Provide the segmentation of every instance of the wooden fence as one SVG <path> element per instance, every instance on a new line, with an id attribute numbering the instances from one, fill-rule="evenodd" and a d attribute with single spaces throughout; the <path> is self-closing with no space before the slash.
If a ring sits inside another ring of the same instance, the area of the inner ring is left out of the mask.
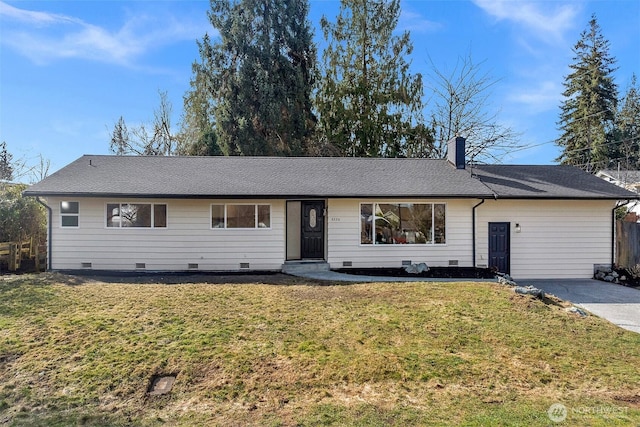
<path id="1" fill-rule="evenodd" d="M 16 271 L 21 268 L 23 261 L 32 261 L 37 272 L 46 270 L 47 253 L 46 245 L 40 244 L 38 239 L 31 238 L 20 242 L 6 242 L 0 243 L 0 273 L 6 267 L 8 271 Z"/>
<path id="2" fill-rule="evenodd" d="M 616 264 L 621 267 L 626 268 L 631 268 L 640 263 L 640 223 L 618 220 L 616 223 Z"/>

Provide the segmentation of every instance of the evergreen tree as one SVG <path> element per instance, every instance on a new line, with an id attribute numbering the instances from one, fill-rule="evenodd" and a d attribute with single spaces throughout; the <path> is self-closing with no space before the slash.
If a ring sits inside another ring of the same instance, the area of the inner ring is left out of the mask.
<path id="1" fill-rule="evenodd" d="M 208 81 L 203 73 L 198 72 L 197 66 L 194 66 L 194 75 L 190 83 L 192 88 L 184 95 L 184 110 L 181 124 L 181 128 L 177 136 L 179 141 L 180 153 L 184 155 L 215 156 L 223 154 L 218 144 L 213 115 L 213 108 Z"/>
<path id="2" fill-rule="evenodd" d="M 209 92 L 218 144 L 225 155 L 302 155 L 315 127 L 315 120 L 312 113 L 311 94 L 315 77 L 316 52 L 312 40 L 312 29 L 307 19 L 308 7 L 307 0 L 222 0 L 211 2 L 210 21 L 219 34 L 219 38 L 213 42 L 207 34 L 199 43 L 201 62 L 194 64 L 195 81 L 204 77 Z"/>
<path id="3" fill-rule="evenodd" d="M 633 73 L 630 85 L 621 103 L 621 106 L 616 117 L 616 121 L 615 132 L 612 138 L 616 143 L 618 150 L 618 156 L 619 162 L 623 169 L 632 170 L 640 168 L 640 89 L 637 82 L 637 77 Z"/>
<path id="4" fill-rule="evenodd" d="M 575 165 L 592 173 L 608 167 L 611 154 L 616 148 L 607 137 L 613 131 L 617 102 L 617 88 L 612 75 L 615 70 L 615 59 L 609 53 L 610 43 L 603 36 L 594 14 L 589 23 L 589 28 L 581 33 L 580 39 L 574 47 L 574 63 L 570 65 L 572 72 L 565 78 L 563 95 L 565 99 L 562 104 L 559 123 L 562 134 L 556 143 L 564 149 L 558 160 L 563 164 Z"/>
<path id="5" fill-rule="evenodd" d="M 405 59 L 413 50 L 408 31 L 398 36 L 393 34 L 400 14 L 399 0 L 341 0 L 341 8 L 335 23 L 330 23 L 325 16 L 321 20 L 321 26 L 328 45 L 323 54 L 322 80 L 317 94 L 316 103 L 322 133 L 344 156 L 382 156 L 395 157 L 409 155 L 422 157 L 428 155 L 432 139 L 428 128 L 422 124 L 422 105 L 421 98 L 423 94 L 422 78 L 420 74 L 413 75 L 409 73 L 409 64 Z"/>
<path id="6" fill-rule="evenodd" d="M 13 178 L 13 171 L 14 173 L 12 162 L 13 157 L 8 151 L 6 142 L 2 142 L 0 145 L 0 180 L 7 181 L 11 181 Z"/>

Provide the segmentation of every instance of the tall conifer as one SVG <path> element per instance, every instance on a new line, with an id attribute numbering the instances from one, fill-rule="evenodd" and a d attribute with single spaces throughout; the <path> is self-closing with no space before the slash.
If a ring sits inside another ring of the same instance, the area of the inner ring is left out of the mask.
<path id="1" fill-rule="evenodd" d="M 399 0 L 341 0 L 341 9 L 334 24 L 324 16 L 321 21 L 321 26 L 328 45 L 324 51 L 322 77 L 316 100 L 321 130 L 325 138 L 345 156 L 380 156 L 395 157 L 407 155 L 422 156 L 431 152 L 432 139 L 428 128 L 422 124 L 422 102 L 423 88 L 421 74 L 412 75 L 409 71 L 409 63 L 405 58 L 410 55 L 413 48 L 407 31 L 399 35 L 394 34 L 400 14 Z"/>
<path id="2" fill-rule="evenodd" d="M 219 145 L 225 155 L 304 155 L 306 144 L 311 137 L 315 124 L 311 106 L 311 96 L 315 75 L 316 52 L 312 40 L 312 30 L 307 18 L 308 10 L 307 0 L 217 0 L 211 2 L 209 18 L 218 35 L 214 37 L 205 36 L 199 43 L 201 61 L 193 66 L 198 77 L 194 81 L 205 77 L 213 106 L 213 121 Z"/>
<path id="3" fill-rule="evenodd" d="M 616 117 L 616 127 L 613 138 L 616 142 L 618 153 L 617 159 L 622 168 L 629 170 L 640 169 L 640 87 L 638 87 L 637 77 L 633 73 L 630 85 L 624 97 L 621 101 L 621 105 Z"/>
<path id="4" fill-rule="evenodd" d="M 609 53 L 610 43 L 603 36 L 595 15 L 593 15 L 586 30 L 582 32 L 580 38 L 574 47 L 574 62 L 569 66 L 572 71 L 565 79 L 563 95 L 565 99 L 562 103 L 559 123 L 562 134 L 556 142 L 564 150 L 558 159 L 562 164 L 574 165 L 592 173 L 608 167 L 612 152 L 616 151 L 615 145 L 608 137 L 613 132 L 617 101 L 617 88 L 612 75 L 615 70 L 615 59 Z"/>

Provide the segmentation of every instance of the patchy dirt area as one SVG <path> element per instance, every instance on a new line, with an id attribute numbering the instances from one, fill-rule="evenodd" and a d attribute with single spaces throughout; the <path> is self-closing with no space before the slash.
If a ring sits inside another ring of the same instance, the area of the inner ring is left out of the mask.
<path id="1" fill-rule="evenodd" d="M 97 272 L 87 271 L 85 272 L 73 272 L 63 273 L 53 272 L 43 273 L 38 276 L 40 281 L 47 283 L 61 283 L 69 285 L 79 285 L 95 283 L 152 284 L 165 284 L 169 285 L 186 284 L 244 284 L 248 283 L 281 285 L 322 284 L 325 283 L 318 280 L 296 277 L 276 272 L 263 271 L 245 272 L 206 273 L 200 272 L 179 272 L 175 273 L 165 272 L 151 272 L 147 273 L 133 272 L 107 272 L 103 271 Z M 2 277 L 7 279 L 21 275 L 10 274 Z"/>
<path id="2" fill-rule="evenodd" d="M 168 284 L 244 284 L 248 283 L 282 285 L 317 284 L 315 285 L 328 284 L 325 281 L 299 277 L 271 271 L 233 272 L 137 272 L 76 271 L 61 273 L 52 272 L 40 274 L 41 280 L 51 283 L 62 283 L 70 285 L 80 285 L 100 282 L 107 283 Z M 428 271 L 419 273 L 407 273 L 403 268 L 356 268 L 335 270 L 341 273 L 366 276 L 409 277 L 439 278 L 484 279 L 494 278 L 495 274 L 491 270 L 466 267 L 432 267 Z M 16 275 L 12 274 L 3 277 L 13 277 Z"/>

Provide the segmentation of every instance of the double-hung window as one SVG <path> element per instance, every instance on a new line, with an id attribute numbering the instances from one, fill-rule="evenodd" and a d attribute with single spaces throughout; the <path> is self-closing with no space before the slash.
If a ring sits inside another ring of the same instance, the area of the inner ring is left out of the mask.
<path id="1" fill-rule="evenodd" d="M 107 227 L 112 228 L 167 228 L 167 204 L 145 203 L 107 203 L 106 221 Z"/>
<path id="2" fill-rule="evenodd" d="M 211 207 L 211 228 L 242 229 L 267 229 L 271 227 L 271 206 L 263 204 L 213 204 Z"/>
<path id="3" fill-rule="evenodd" d="M 361 203 L 360 208 L 360 218 L 361 244 L 374 245 L 399 244 L 446 244 L 446 205 L 442 203 Z"/>
<path id="4" fill-rule="evenodd" d="M 67 201 L 63 201 L 60 203 L 61 223 L 61 227 L 79 227 L 79 202 Z"/>

